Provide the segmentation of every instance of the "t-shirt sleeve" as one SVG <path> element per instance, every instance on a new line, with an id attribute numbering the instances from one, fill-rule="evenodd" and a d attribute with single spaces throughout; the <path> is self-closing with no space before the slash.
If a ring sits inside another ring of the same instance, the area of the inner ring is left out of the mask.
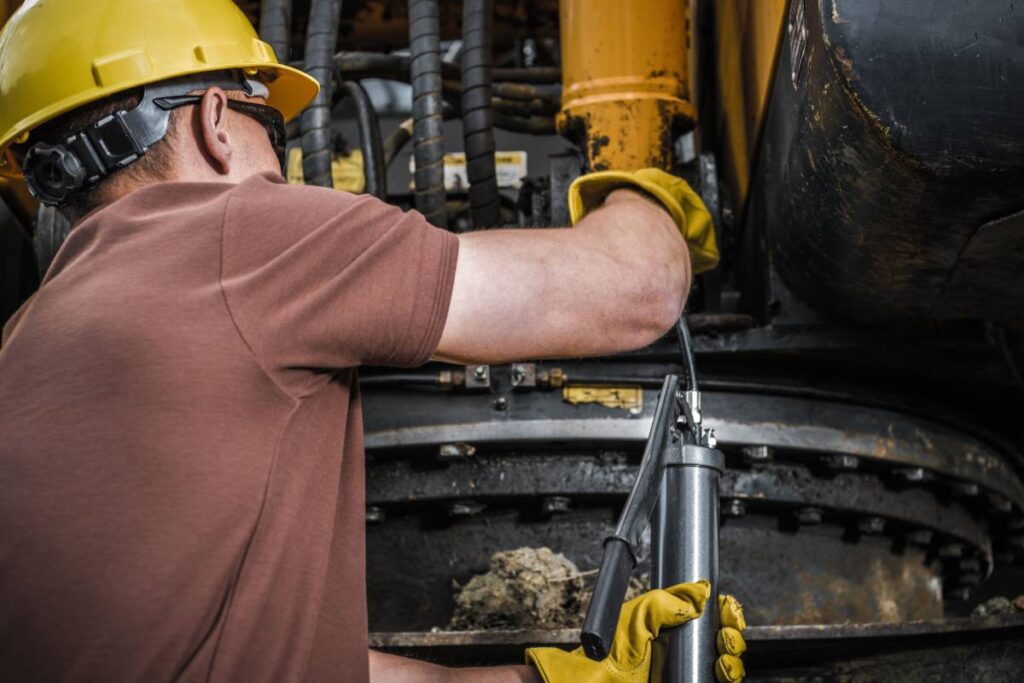
<path id="1" fill-rule="evenodd" d="M 232 319 L 247 344 L 268 373 L 290 374 L 312 370 L 332 371 L 366 364 L 408 367 L 425 363 L 435 351 L 445 324 L 453 284 L 458 245 L 457 236 L 432 226 L 417 212 L 405 212 L 367 195 L 354 195 L 323 188 L 288 185 L 269 175 L 240 183 L 228 199 L 223 220 L 221 284 Z"/>

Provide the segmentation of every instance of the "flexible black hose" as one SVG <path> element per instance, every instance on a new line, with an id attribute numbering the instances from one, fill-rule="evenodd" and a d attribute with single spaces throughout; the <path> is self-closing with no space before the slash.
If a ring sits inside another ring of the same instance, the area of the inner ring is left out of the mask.
<path id="1" fill-rule="evenodd" d="M 438 0 L 409 0 L 410 51 L 410 72 L 413 95 L 413 107 L 414 131 L 413 138 L 415 170 L 414 175 L 415 202 L 417 210 L 425 216 L 429 222 L 439 227 L 447 227 L 446 200 L 444 182 L 443 151 L 443 107 Z"/>
<path id="2" fill-rule="evenodd" d="M 263 41 L 269 44 L 273 50 L 279 62 L 286 63 L 289 57 L 289 43 L 291 24 L 292 0 L 261 0 L 260 35 Z"/>
<path id="3" fill-rule="evenodd" d="M 303 171 L 306 184 L 332 187 L 331 106 L 332 102 L 331 91 L 333 67 L 333 59 L 337 37 L 341 6 L 341 0 L 312 0 L 308 21 L 305 51 L 305 70 L 321 84 L 320 92 L 303 114 L 301 122 L 303 161 Z"/>
<path id="4" fill-rule="evenodd" d="M 383 150 L 385 167 L 389 167 L 393 160 L 412 137 L 412 132 L 413 120 L 410 118 L 401 122 L 383 141 Z"/>
<path id="5" fill-rule="evenodd" d="M 698 391 L 698 384 L 692 340 L 685 312 L 680 317 L 676 324 L 676 330 L 685 371 L 688 391 Z"/>
<path id="6" fill-rule="evenodd" d="M 344 81 L 339 85 L 344 95 L 352 98 L 356 106 L 356 115 L 362 153 L 366 192 L 380 199 L 387 199 L 386 168 L 382 137 L 377 116 L 369 96 L 359 83 L 352 81 Z"/>
<path id="7" fill-rule="evenodd" d="M 496 174 L 491 75 L 492 61 L 493 0 L 463 0 L 463 41 L 461 67 L 463 134 L 469 184 L 470 212 L 474 226 L 478 228 L 496 225 L 499 221 L 500 211 Z"/>

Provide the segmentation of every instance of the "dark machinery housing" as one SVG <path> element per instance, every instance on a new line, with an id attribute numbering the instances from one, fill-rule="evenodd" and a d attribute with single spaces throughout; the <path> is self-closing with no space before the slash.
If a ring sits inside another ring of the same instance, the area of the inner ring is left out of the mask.
<path id="1" fill-rule="evenodd" d="M 744 601 L 750 624 L 749 680 L 1016 680 L 1024 665 L 1024 614 L 967 618 L 984 599 L 1024 592 L 1024 153 L 1024 8 L 1000 1 L 777 0 L 761 2 L 635 0 L 632 11 L 674 20 L 690 65 L 669 79 L 648 73 L 666 93 L 662 119 L 625 120 L 620 137 L 650 136 L 648 163 L 659 163 L 689 180 L 715 216 L 723 266 L 697 280 L 688 310 L 702 382 L 704 425 L 714 430 L 728 466 L 721 480 L 721 588 Z M 366 411 L 368 575 L 372 642 L 376 647 L 453 662 L 514 661 L 525 644 L 575 642 L 573 631 L 444 631 L 454 611 L 453 586 L 484 570 L 492 553 L 522 546 L 548 546 L 591 571 L 630 489 L 664 376 L 682 373 L 674 332 L 648 348 L 616 357 L 461 367 L 432 364 L 411 372 L 369 368 L 361 376 Z M 433 224 L 457 231 L 512 225 L 540 227 L 567 223 L 566 191 L 573 178 L 623 155 L 608 111 L 580 110 L 589 95 L 568 42 L 597 38 L 568 30 L 569 4 L 599 14 L 612 4 L 549 0 L 267 0 L 240 2 L 282 60 L 301 64 L 324 84 L 323 94 L 289 133 L 306 182 L 339 186 L 331 164 L 359 158 L 361 190 L 424 213 Z M 51 211 L 29 212 L 15 188 L 6 187 L 0 212 L 3 271 L 0 314 L 6 317 L 38 281 L 30 236 L 43 271 L 67 229 Z M 764 88 L 743 69 L 761 64 Z M 642 79 L 625 90 L 648 92 Z"/>

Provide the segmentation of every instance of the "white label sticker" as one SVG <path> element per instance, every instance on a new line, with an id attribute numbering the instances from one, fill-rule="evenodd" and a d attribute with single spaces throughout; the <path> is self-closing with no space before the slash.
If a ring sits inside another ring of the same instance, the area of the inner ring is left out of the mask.
<path id="1" fill-rule="evenodd" d="M 497 183 L 500 188 L 520 188 L 523 179 L 527 174 L 527 151 L 500 151 L 495 153 Z M 444 168 L 445 190 L 450 191 L 468 191 L 469 185 L 466 158 L 464 152 L 444 154 Z M 409 166 L 410 174 L 415 173 L 415 160 L 410 155 Z"/>

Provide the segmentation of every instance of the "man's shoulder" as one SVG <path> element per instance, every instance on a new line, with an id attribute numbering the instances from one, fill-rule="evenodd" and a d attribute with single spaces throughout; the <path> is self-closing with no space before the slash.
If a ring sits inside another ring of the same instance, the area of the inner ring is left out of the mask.
<path id="1" fill-rule="evenodd" d="M 279 238 L 296 240 L 311 232 L 326 230 L 332 233 L 364 234 L 368 236 L 387 230 L 408 215 L 398 208 L 385 203 L 370 195 L 353 193 L 317 186 L 290 184 L 282 178 L 273 174 L 262 174 L 245 180 L 232 189 L 229 195 L 224 220 L 229 239 L 236 234 L 252 235 L 254 229 L 271 228 Z"/>

